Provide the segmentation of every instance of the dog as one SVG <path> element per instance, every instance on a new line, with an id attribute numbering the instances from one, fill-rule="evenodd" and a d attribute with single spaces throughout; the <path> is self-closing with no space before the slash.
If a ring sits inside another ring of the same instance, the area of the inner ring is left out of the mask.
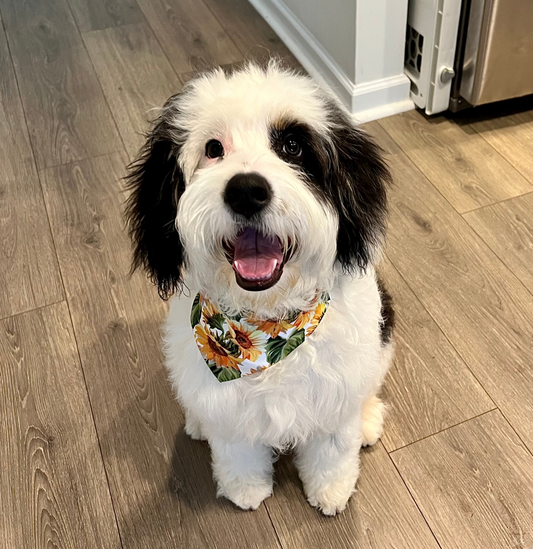
<path id="1" fill-rule="evenodd" d="M 388 186 L 391 178 L 378 146 L 355 123 L 338 101 L 309 78 L 271 63 L 266 68 L 250 64 L 229 74 L 218 68 L 192 80 L 163 106 L 137 158 L 129 167 L 126 215 L 134 248 L 133 269 L 144 268 L 164 299 L 172 298 L 164 333 L 164 348 L 170 380 L 186 415 L 185 432 L 194 439 L 207 440 L 211 448 L 213 473 L 219 493 L 243 509 L 256 509 L 273 491 L 273 464 L 278 453 L 292 448 L 308 502 L 330 516 L 344 510 L 358 480 L 360 447 L 374 444 L 382 434 L 385 406 L 377 395 L 392 360 L 392 302 L 375 273 L 385 237 Z"/>

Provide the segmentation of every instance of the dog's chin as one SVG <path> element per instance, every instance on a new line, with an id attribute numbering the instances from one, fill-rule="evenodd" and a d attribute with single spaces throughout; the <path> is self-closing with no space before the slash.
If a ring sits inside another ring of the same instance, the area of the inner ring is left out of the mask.
<path id="1" fill-rule="evenodd" d="M 280 280 L 287 257 L 287 253 L 283 248 L 281 241 L 278 237 L 273 237 L 265 235 L 253 227 L 246 227 L 238 233 L 234 241 L 224 243 L 226 257 L 232 266 L 238 286 L 247 291 L 253 292 L 264 291 L 274 286 Z"/>

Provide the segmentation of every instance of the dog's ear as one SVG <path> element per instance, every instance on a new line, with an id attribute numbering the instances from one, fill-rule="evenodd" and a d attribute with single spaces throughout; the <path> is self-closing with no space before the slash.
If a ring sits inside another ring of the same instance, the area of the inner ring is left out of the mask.
<path id="1" fill-rule="evenodd" d="M 345 272 L 352 273 L 365 270 L 381 244 L 385 233 L 387 206 L 386 191 L 391 179 L 390 173 L 382 157 L 382 151 L 367 134 L 358 128 L 348 113 L 332 102 L 329 106 L 331 115 L 331 135 L 329 141 L 328 168 L 324 182 L 328 190 L 328 198 L 338 213 L 339 225 L 337 240 L 337 260 Z"/>
<path id="2" fill-rule="evenodd" d="M 131 193 L 127 201 L 125 214 L 134 249 L 132 271 L 142 267 L 146 270 L 152 282 L 158 286 L 159 295 L 166 300 L 183 285 L 182 272 L 184 264 L 184 249 L 175 224 L 178 202 L 185 189 L 185 184 L 183 174 L 178 163 L 180 132 L 170 124 L 176 101 L 174 96 L 169 101 L 154 124 L 137 158 L 128 168 L 125 184 Z"/>

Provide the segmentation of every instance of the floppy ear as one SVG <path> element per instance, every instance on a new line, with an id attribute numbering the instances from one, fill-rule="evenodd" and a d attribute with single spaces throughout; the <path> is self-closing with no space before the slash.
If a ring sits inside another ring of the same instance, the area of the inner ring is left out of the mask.
<path id="1" fill-rule="evenodd" d="M 391 175 L 382 157 L 382 151 L 368 135 L 356 127 L 349 114 L 332 102 L 329 106 L 331 114 L 331 132 L 328 171 L 324 182 L 328 190 L 328 198 L 338 213 L 339 225 L 337 240 L 337 259 L 345 272 L 364 271 L 373 258 L 385 235 L 387 207 L 386 193 L 388 185 L 391 181 Z"/>
<path id="2" fill-rule="evenodd" d="M 126 204 L 126 219 L 134 247 L 132 271 L 143 266 L 153 283 L 157 285 L 160 298 L 167 300 L 182 284 L 182 271 L 184 263 L 184 249 L 175 225 L 178 201 L 186 188 L 182 172 L 178 164 L 179 144 L 179 132 L 168 123 L 170 99 L 155 124 L 137 158 L 128 168 L 127 187 L 131 192 Z"/>

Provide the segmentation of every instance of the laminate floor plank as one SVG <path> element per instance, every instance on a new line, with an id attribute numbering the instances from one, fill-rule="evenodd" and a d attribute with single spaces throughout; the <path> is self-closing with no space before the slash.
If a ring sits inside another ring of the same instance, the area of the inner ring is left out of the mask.
<path id="1" fill-rule="evenodd" d="M 183 433 L 183 416 L 172 394 L 162 362 L 160 329 L 167 308 L 144 276 L 137 274 L 130 279 L 128 275 L 131 257 L 129 240 L 123 229 L 120 180 L 127 160 L 125 154 L 115 154 L 41 171 L 45 196 L 71 311 L 80 354 L 111 489 L 124 549 L 183 547 L 190 549 L 237 547 L 280 548 L 264 506 L 255 513 L 243 513 L 226 500 L 216 500 L 207 445 L 193 441 Z"/>
<path id="2" fill-rule="evenodd" d="M 436 190 L 386 133 L 377 125 L 373 125 L 380 143 L 389 153 L 388 158 L 396 182 L 390 195 L 391 213 L 387 255 L 476 377 L 528 446 L 533 452 L 533 374 L 530 344 L 533 339 L 533 297 L 462 218 Z"/>
<path id="3" fill-rule="evenodd" d="M 0 248 L 0 319 L 62 300 L 64 296 L 58 266 L 34 161 L 23 111 L 20 100 L 15 76 L 4 31 L 0 26 Z"/>
<path id="4" fill-rule="evenodd" d="M 437 549 L 438 545 L 409 494 L 383 446 L 379 443 L 373 447 L 362 452 L 361 473 L 356 489 L 345 511 L 335 518 L 325 517 L 307 503 L 295 468 L 287 457 L 283 457 L 277 468 L 277 483 L 273 496 L 266 501 L 270 516 L 277 531 L 282 545 L 286 549 L 378 549 Z"/>
<path id="5" fill-rule="evenodd" d="M 137 23 L 145 22 L 144 16 L 136 1 L 137 0 L 68 0 L 79 28 L 81 32 L 84 32 L 122 26 Z"/>
<path id="6" fill-rule="evenodd" d="M 379 123 L 396 142 L 410 159 L 416 165 L 458 212 L 462 213 L 532 191 L 533 186 L 478 134 L 467 126 L 461 126 L 442 116 L 428 119 L 415 110 L 380 120 Z"/>
<path id="7" fill-rule="evenodd" d="M 533 192 L 495 205 L 469 212 L 463 216 L 470 225 L 529 290 L 533 293 Z M 533 147 L 529 155 L 533 158 Z"/>
<path id="8" fill-rule="evenodd" d="M 74 549 L 100 548 L 117 549 L 121 546 L 105 473 L 67 307 L 63 302 L 0 321 L 0 417 L 0 546 L 7 549 L 51 548 Z"/>
<path id="9" fill-rule="evenodd" d="M 208 7 L 215 15 L 246 59 L 255 60 L 259 62 L 265 62 L 272 57 L 279 57 L 287 65 L 293 68 L 302 69 L 299 63 L 282 41 L 255 9 L 247 0 L 204 0 Z"/>
<path id="10" fill-rule="evenodd" d="M 468 125 L 473 129 L 531 183 L 533 183 L 533 110 L 522 111 L 490 117 L 483 117 L 479 119 L 471 118 Z M 529 109 L 533 108 L 533 99 L 530 95 L 528 102 Z M 521 105 L 525 108 L 525 101 Z"/>
<path id="11" fill-rule="evenodd" d="M 533 547 L 533 457 L 526 449 L 498 411 L 489 413 L 390 454 L 443 549 L 503 549 L 520 548 L 529 549 Z"/>
<path id="12" fill-rule="evenodd" d="M 122 145 L 92 66 L 77 29 L 66 0 L 0 0 L 0 4 L 17 76 L 24 108 L 38 168 L 47 167 L 120 150 Z"/>
<path id="13" fill-rule="evenodd" d="M 396 315 L 394 363 L 386 379 L 381 395 L 389 407 L 382 439 L 384 446 L 389 452 L 445 429 L 494 408 L 494 404 L 427 312 L 390 262 L 383 261 L 379 270 L 392 296 Z"/>
<path id="14" fill-rule="evenodd" d="M 243 56 L 230 37 L 202 0 L 137 0 L 146 17 L 174 68 L 179 74 L 201 69 L 242 61 Z"/>
<path id="15" fill-rule="evenodd" d="M 160 47 L 150 27 L 144 23 L 84 33 L 84 38 L 120 133 L 131 158 L 136 155 L 145 140 L 144 135 L 149 126 L 148 122 L 156 116 L 154 109 L 161 108 L 169 97 L 180 90 L 181 83 Z"/>

